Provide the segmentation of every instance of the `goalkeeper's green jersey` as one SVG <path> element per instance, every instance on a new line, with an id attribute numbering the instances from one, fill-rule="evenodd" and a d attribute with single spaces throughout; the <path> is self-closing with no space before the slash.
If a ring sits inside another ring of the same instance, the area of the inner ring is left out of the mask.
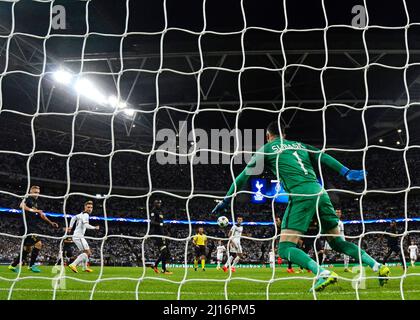
<path id="1" fill-rule="evenodd" d="M 314 170 L 314 166 L 318 166 L 318 161 L 339 173 L 344 166 L 338 161 L 329 155 L 314 147 L 303 143 L 284 139 L 277 138 L 272 141 L 267 143 L 257 151 L 246 167 L 231 186 L 227 194 L 228 197 L 233 194 L 235 190 L 235 182 L 237 187 L 237 191 L 241 190 L 253 173 L 254 169 L 263 163 L 265 169 L 269 169 L 274 175 L 280 179 L 287 193 L 308 194 L 312 194 L 319 193 L 322 188 L 318 182 L 316 174 Z"/>

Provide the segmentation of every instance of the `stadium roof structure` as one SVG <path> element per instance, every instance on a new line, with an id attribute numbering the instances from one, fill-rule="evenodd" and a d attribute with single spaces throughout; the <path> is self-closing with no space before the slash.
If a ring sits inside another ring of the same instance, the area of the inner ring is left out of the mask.
<path id="1" fill-rule="evenodd" d="M 202 129 L 223 128 L 233 129 L 236 125 L 236 111 L 241 109 L 237 124 L 241 128 L 262 128 L 281 112 L 281 121 L 290 137 L 314 144 L 323 144 L 323 122 L 325 122 L 326 145 L 364 148 L 365 140 L 362 118 L 364 118 L 370 144 L 376 144 L 379 138 L 389 136 L 388 141 L 402 140 L 402 145 L 391 147 L 402 148 L 409 127 L 410 143 L 419 143 L 420 131 L 414 124 L 419 118 L 420 80 L 419 74 L 420 42 L 417 36 L 420 30 L 420 6 L 411 0 L 391 4 L 368 0 L 369 27 L 359 29 L 351 26 L 352 9 L 360 1 L 261 1 L 251 0 L 223 2 L 206 0 L 203 20 L 203 1 L 191 0 L 182 2 L 182 6 L 176 1 L 54 1 L 66 7 L 66 30 L 53 30 L 48 36 L 50 2 L 0 2 L 0 70 L 4 69 L 8 56 L 8 70 L 1 80 L 2 102 L 0 125 L 11 136 L 31 136 L 31 122 L 33 118 L 21 114 L 34 114 L 39 104 L 39 113 L 33 123 L 37 136 L 53 143 L 69 143 L 73 131 L 77 138 L 75 142 L 89 148 L 102 148 L 109 145 L 113 126 L 115 142 L 122 148 L 142 148 L 153 143 L 153 120 L 157 129 L 164 127 L 178 129 L 178 122 L 186 120 L 188 126 Z M 131 116 L 113 117 L 112 112 L 87 99 L 81 99 L 76 118 L 77 95 L 67 87 L 54 81 L 53 76 L 56 70 L 67 70 L 77 76 L 81 70 L 103 92 L 118 96 L 137 112 Z M 8 45 L 8 37 L 13 27 L 12 13 L 14 13 L 14 33 Z M 406 85 L 410 96 L 410 107 L 406 109 L 407 101 Z M 410 22 L 408 26 L 404 3 L 408 9 Z M 285 28 L 285 10 L 287 14 L 287 32 Z M 364 105 L 375 106 L 366 110 Z M 324 10 L 328 19 L 327 29 Z M 86 16 L 89 22 L 87 31 Z"/>

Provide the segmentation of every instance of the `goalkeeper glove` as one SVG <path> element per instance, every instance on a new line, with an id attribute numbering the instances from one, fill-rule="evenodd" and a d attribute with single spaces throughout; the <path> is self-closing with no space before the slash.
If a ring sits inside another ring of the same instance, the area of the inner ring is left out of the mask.
<path id="1" fill-rule="evenodd" d="M 224 198 L 221 202 L 218 203 L 212 211 L 212 212 L 210 213 L 215 214 L 221 211 L 228 209 L 230 206 L 230 200 L 228 198 Z"/>
<path id="2" fill-rule="evenodd" d="M 363 170 L 351 170 L 345 167 L 344 166 L 341 170 L 340 174 L 345 177 L 348 181 L 359 181 L 363 180 L 365 175 L 367 176 L 368 172 Z"/>

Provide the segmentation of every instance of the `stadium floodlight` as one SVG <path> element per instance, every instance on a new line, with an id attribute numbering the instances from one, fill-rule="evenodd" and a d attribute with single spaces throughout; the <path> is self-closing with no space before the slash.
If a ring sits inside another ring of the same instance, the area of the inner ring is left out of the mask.
<path id="1" fill-rule="evenodd" d="M 53 77 L 56 82 L 67 85 L 68 83 L 69 85 L 73 77 L 73 75 L 69 72 L 62 69 L 59 69 L 53 73 Z"/>
<path id="2" fill-rule="evenodd" d="M 81 79 L 76 82 L 75 87 L 76 91 L 81 95 L 85 97 L 98 103 L 102 104 L 106 102 L 106 99 L 104 95 L 96 88 L 95 87 L 92 82 L 87 79 Z"/>
<path id="3" fill-rule="evenodd" d="M 108 101 L 109 105 L 113 106 L 117 104 L 118 102 L 118 100 L 116 96 L 113 95 L 108 97 Z"/>
<path id="4" fill-rule="evenodd" d="M 130 116 L 130 117 L 134 115 L 135 113 L 136 112 L 132 109 L 126 109 L 122 112 L 128 116 Z"/>
<path id="5" fill-rule="evenodd" d="M 108 97 L 108 104 L 114 108 L 123 109 L 127 107 L 127 103 L 120 100 L 114 95 Z"/>
<path id="6" fill-rule="evenodd" d="M 123 109 L 127 107 L 127 103 L 125 102 L 121 102 L 118 104 L 118 108 L 121 109 Z"/>
<path id="7" fill-rule="evenodd" d="M 384 140 L 383 139 L 379 139 L 379 143 L 383 143 Z"/>
<path id="8" fill-rule="evenodd" d="M 400 133 L 402 132 L 402 129 L 398 129 L 397 132 Z"/>
<path id="9" fill-rule="evenodd" d="M 396 144 L 399 145 L 400 145 L 400 141 L 397 141 Z"/>
<path id="10" fill-rule="evenodd" d="M 132 117 L 135 113 L 136 112 L 132 109 L 126 109 L 128 105 L 126 102 L 122 101 L 115 96 L 116 95 L 112 95 L 108 97 L 107 101 L 110 106 L 115 109 L 124 109 L 123 112 L 126 115 L 130 117 Z"/>

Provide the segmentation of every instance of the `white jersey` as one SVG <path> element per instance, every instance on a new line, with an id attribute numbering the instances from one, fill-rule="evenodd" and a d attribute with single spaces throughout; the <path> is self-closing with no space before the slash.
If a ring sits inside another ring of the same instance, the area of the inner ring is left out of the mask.
<path id="1" fill-rule="evenodd" d="M 270 251 L 269 254 L 269 261 L 270 263 L 274 263 L 275 261 L 275 253 L 272 251 Z"/>
<path id="2" fill-rule="evenodd" d="M 345 236 L 344 231 L 344 225 L 342 221 L 340 221 L 339 220 L 338 225 L 340 231 L 340 235 L 344 237 Z"/>
<path id="3" fill-rule="evenodd" d="M 231 234 L 234 240 L 239 241 L 242 234 L 243 230 L 243 226 L 241 225 L 239 226 L 235 224 L 235 225 L 232 226 L 231 230 Z"/>
<path id="4" fill-rule="evenodd" d="M 341 236 L 344 237 L 345 237 L 344 230 L 344 226 L 343 222 L 339 220 L 338 223 L 339 231 Z M 324 250 L 332 250 L 331 246 L 329 245 L 328 241 L 325 241 L 324 244 Z"/>
<path id="5" fill-rule="evenodd" d="M 88 229 L 95 229 L 95 227 L 90 225 L 89 222 L 89 214 L 84 212 L 80 213 L 80 214 L 73 216 L 70 222 L 70 228 L 74 228 L 73 227 L 76 222 L 76 226 L 74 230 L 73 237 L 74 238 L 84 238 L 85 233 L 87 228 Z"/>
<path id="6" fill-rule="evenodd" d="M 410 245 L 408 248 L 410 253 L 410 257 L 413 256 L 413 257 L 418 255 L 418 246 L 416 245 Z"/>
<path id="7" fill-rule="evenodd" d="M 216 251 L 217 249 L 217 256 L 223 256 L 223 254 L 226 250 L 225 246 L 223 245 L 219 245 L 221 246 L 217 246 Z"/>

